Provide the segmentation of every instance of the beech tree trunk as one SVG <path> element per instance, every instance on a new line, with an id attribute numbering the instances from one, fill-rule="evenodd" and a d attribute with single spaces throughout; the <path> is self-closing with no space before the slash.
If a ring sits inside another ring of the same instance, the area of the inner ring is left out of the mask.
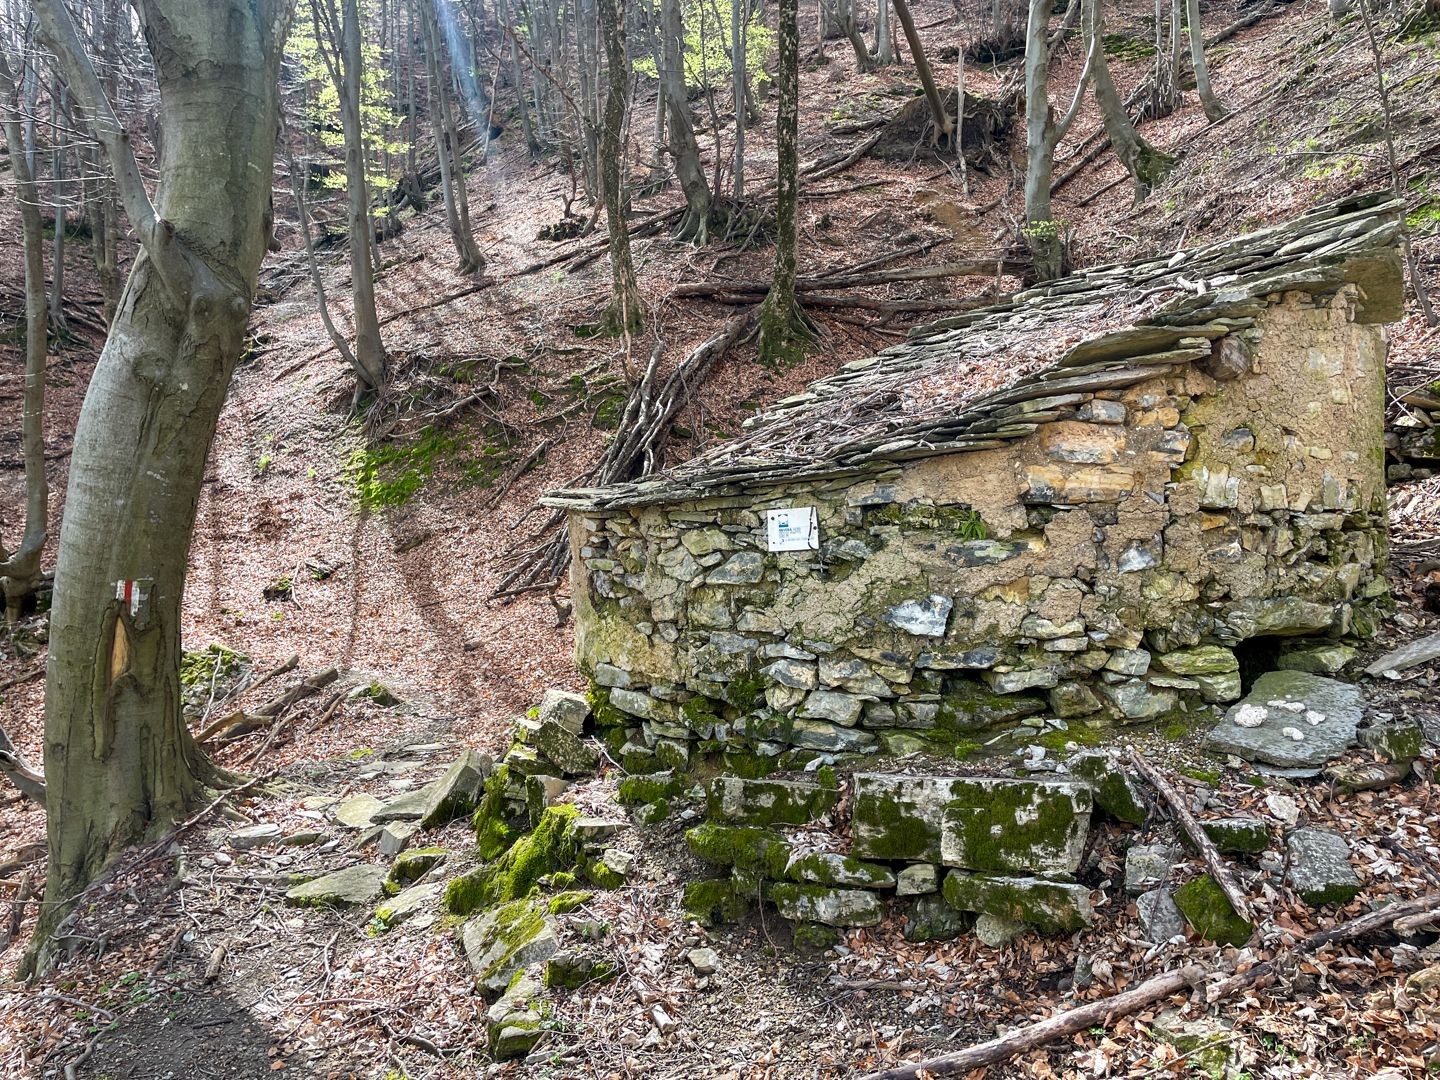
<path id="1" fill-rule="evenodd" d="M 475 241 L 470 220 L 464 173 L 460 159 L 458 130 L 450 105 L 441 62 L 441 36 L 430 0 L 417 0 L 423 10 L 422 19 L 430 97 L 430 115 L 447 218 L 461 273 L 484 273 L 485 261 Z M 488 115 L 477 118 L 477 123 L 488 124 Z"/>
<path id="2" fill-rule="evenodd" d="M 25 287 L 26 344 L 23 401 L 22 442 L 26 489 L 25 527 L 17 551 L 7 554 L 0 536 L 0 592 L 4 596 L 8 621 L 12 623 L 20 616 L 22 604 L 42 580 L 40 559 L 48 534 L 48 485 L 45 469 L 43 422 L 47 352 L 47 299 L 43 259 L 44 237 L 37 189 L 24 146 L 18 65 L 5 57 L 0 46 L 0 75 L 10 93 L 3 107 L 3 126 L 21 221 Z"/>
<path id="3" fill-rule="evenodd" d="M 876 27 L 876 44 L 873 56 L 875 66 L 889 66 L 895 62 L 895 50 L 890 15 L 889 0 L 880 0 L 877 4 Z"/>
<path id="4" fill-rule="evenodd" d="M 336 0 L 310 0 L 318 49 L 338 96 L 345 149 L 349 243 L 355 341 L 354 350 L 358 380 L 357 392 L 380 389 L 385 383 L 386 357 L 380 333 L 374 295 L 372 251 L 375 231 L 370 218 L 361 109 L 363 66 L 358 0 L 339 0 L 341 11 L 336 10 Z"/>
<path id="5" fill-rule="evenodd" d="M 1212 123 L 1224 117 L 1228 111 L 1215 94 L 1211 84 L 1204 49 L 1204 40 L 1200 17 L 1199 0 L 1187 0 L 1186 7 L 1189 43 L 1196 82 L 1196 89 L 1206 116 Z"/>
<path id="6" fill-rule="evenodd" d="M 625 45 L 623 0 L 598 0 L 598 17 L 606 56 L 607 86 L 600 135 L 601 184 L 607 220 L 608 243 L 613 283 L 612 305 L 607 321 L 618 331 L 634 334 L 641 330 L 643 322 L 624 209 L 625 203 L 622 138 L 629 78 L 629 66 Z"/>
<path id="7" fill-rule="evenodd" d="M 687 212 L 675 234 L 676 238 L 702 244 L 708 243 L 711 220 L 712 194 L 705 177 L 686 97 L 683 63 L 684 33 L 680 0 L 661 0 L 661 49 L 660 92 L 664 101 L 670 152 L 687 206 Z"/>
<path id="8" fill-rule="evenodd" d="M 1063 272 L 1064 244 L 1059 222 L 1053 219 L 1051 208 L 1051 189 L 1055 148 L 1075 119 L 1089 78 L 1096 51 L 1096 43 L 1092 41 L 1071 102 L 1064 117 L 1057 121 L 1049 104 L 1048 79 L 1050 50 L 1048 28 L 1052 4 L 1049 0 L 1030 0 L 1026 32 L 1025 79 L 1027 162 L 1024 190 L 1026 216 L 1025 237 L 1031 252 L 1034 279 L 1042 281 L 1057 277 Z"/>
<path id="9" fill-rule="evenodd" d="M 1091 63 L 1091 72 L 1096 100 L 1100 108 L 1104 127 L 1117 156 L 1133 179 L 1135 204 L 1143 202 L 1155 184 L 1162 180 L 1174 163 L 1173 159 L 1157 150 L 1138 134 L 1126 111 L 1109 72 L 1103 48 L 1103 19 L 1100 0 L 1084 0 L 1083 33 Z"/>
<path id="10" fill-rule="evenodd" d="M 136 0 L 134 7 L 153 61 L 163 139 L 152 205 L 123 128 L 118 125 L 61 0 L 35 0 L 43 37 L 63 65 L 71 92 L 95 122 L 141 245 L 87 392 L 75 434 L 51 619 L 45 730 L 49 857 L 45 902 L 29 969 L 44 961 L 44 942 L 81 890 L 126 846 L 161 833 L 198 806 L 206 786 L 225 779 L 199 750 L 183 722 L 180 691 L 180 616 L 187 558 L 206 457 L 243 340 L 259 266 L 270 238 L 272 165 L 279 115 L 278 73 L 292 5 L 284 0 Z"/>
<path id="11" fill-rule="evenodd" d="M 796 304 L 798 175 L 798 72 L 799 51 L 797 0 L 778 0 L 777 123 L 776 252 L 772 282 L 759 314 L 759 355 L 762 362 L 781 363 L 798 359 L 805 330 Z"/>

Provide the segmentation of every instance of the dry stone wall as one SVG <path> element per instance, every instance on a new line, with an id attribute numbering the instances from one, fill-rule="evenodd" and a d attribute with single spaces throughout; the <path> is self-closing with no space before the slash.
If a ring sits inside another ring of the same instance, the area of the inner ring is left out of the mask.
<path id="1" fill-rule="evenodd" d="M 1358 289 L 1347 285 L 1331 295 L 1277 294 L 1247 317 L 1214 320 L 1156 361 L 1153 377 L 1117 390 L 1067 375 L 1064 393 L 1018 403 L 1013 423 L 1034 426 L 993 446 L 898 462 L 872 473 L 777 486 L 762 495 L 572 513 L 578 656 L 598 691 L 600 717 L 630 771 L 684 766 L 696 750 L 744 748 L 791 762 L 825 752 L 935 749 L 1048 713 L 1067 725 L 1186 720 L 1192 712 L 1239 698 L 1245 643 L 1368 634 L 1384 597 L 1383 329 L 1353 317 Z M 764 515 L 768 508 L 815 506 L 821 542 L 813 551 L 768 552 Z"/>

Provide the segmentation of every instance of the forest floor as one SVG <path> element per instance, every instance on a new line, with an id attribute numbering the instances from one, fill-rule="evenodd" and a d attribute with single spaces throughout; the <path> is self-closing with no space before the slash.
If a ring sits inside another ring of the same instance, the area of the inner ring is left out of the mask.
<path id="1" fill-rule="evenodd" d="M 366 427 L 349 416 L 352 380 L 326 343 L 293 233 L 263 277 L 252 352 L 240 365 L 210 458 L 192 552 L 183 639 L 192 651 L 214 644 L 245 654 L 252 677 L 297 656 L 298 668 L 269 689 L 334 665 L 341 681 L 293 710 L 278 737 L 250 736 L 217 752 L 221 763 L 270 779 L 236 802 L 243 818 L 326 835 L 317 846 L 236 852 L 225 841 L 237 824 L 212 814 L 98 891 L 77 929 L 77 953 L 35 985 L 0 984 L 0 1073 L 107 1077 L 462 1076 L 484 1067 L 484 1009 L 451 934 L 417 921 L 378 936 L 367 911 L 349 915 L 282 906 L 288 875 L 359 860 L 353 835 L 329 820 L 334 801 L 367 791 L 386 798 L 424 784 L 468 745 L 494 753 L 547 686 L 578 688 L 565 602 L 538 591 L 501 604 L 488 599 L 540 520 L 534 497 L 581 475 L 601 456 L 626 365 L 642 367 L 658 337 L 672 366 L 735 309 L 670 297 L 674 282 L 768 277 L 769 246 L 688 248 L 659 237 L 635 242 L 647 331 L 630 343 L 592 335 L 609 290 L 606 260 L 525 270 L 576 245 L 538 242 L 571 190 L 567 178 L 526 156 L 517 131 L 505 132 L 470 181 L 488 267 L 482 289 L 445 304 L 475 283 L 452 272 L 443 213 L 437 206 L 383 246 L 379 298 L 396 384 Z M 504 1068 L 534 1076 L 823 1076 L 856 1074 L 922 1049 L 941 1053 L 1068 1003 L 1112 995 L 1175 959 L 1138 943 L 1133 907 L 1115 889 L 1095 929 L 1064 940 L 1026 936 L 997 951 L 973 941 L 912 946 L 894 924 L 852 933 L 837 951 L 797 959 L 774 918 L 709 933 L 685 923 L 677 899 L 691 866 L 676 824 L 622 837 L 639 857 L 639 883 L 599 896 L 565 923 L 569 934 L 603 921 L 626 976 L 603 988 L 557 994 L 548 1061 Z M 1156 146 L 1184 151 L 1172 176 L 1136 209 L 1118 163 L 1104 155 L 1056 195 L 1079 265 L 1139 256 L 1281 219 L 1327 197 L 1388 185 L 1363 34 L 1295 5 L 1243 32 L 1212 53 L 1214 82 L 1234 113 L 1209 125 L 1191 94 L 1179 112 L 1141 128 Z M 1358 949 L 1221 1010 L 1230 1076 L 1425 1075 L 1438 1061 L 1435 1001 L 1409 997 L 1392 954 Z M 918 148 L 912 163 L 865 159 L 803 193 L 801 272 L 838 269 L 923 241 L 928 261 L 995 255 L 1013 235 L 1024 139 L 1011 134 L 989 175 L 971 173 L 967 194 L 953 166 Z M 1336 826 L 1367 855 L 1366 890 L 1349 911 L 1440 884 L 1440 808 L 1432 807 L 1427 758 L 1419 781 L 1383 794 L 1342 799 L 1312 785 L 1262 791 L 1232 774 L 1210 783 L 1214 807 L 1267 812 L 1266 795 L 1287 794 L 1309 822 Z M 906 321 L 818 314 L 824 337 L 800 365 L 774 372 L 740 346 L 698 388 L 666 453 L 678 461 L 729 435 L 755 409 L 904 335 Z M 802 161 L 863 140 L 828 130 L 891 113 L 916 90 L 909 66 L 859 74 L 844 41 L 827 42 L 823 64 L 809 28 L 802 56 Z M 1440 160 L 1440 47 L 1423 37 L 1390 48 L 1403 176 L 1424 208 L 1417 249 L 1433 292 L 1440 287 L 1440 238 L 1430 186 Z M 1180 1075 L 1194 1063 L 1158 1034 L 1153 1013 L 1032 1055 L 996 1075 Z M 98 342 L 57 353 L 47 383 L 53 521 L 63 509 L 66 453 Z M 1393 330 L 1393 390 L 1440 377 L 1440 337 L 1413 314 Z M 15 800 L 0 804 L 0 859 L 20 857 L 6 873 L 42 875 L 43 812 Z M 27 755 L 40 759 L 42 682 L 33 678 L 0 692 L 0 721 Z M 1435 628 L 1414 563 L 1395 567 L 1401 609 L 1384 630 L 1385 644 Z M 1423 669 L 1402 685 L 1379 685 L 1373 707 L 1434 720 L 1430 676 Z M 0 518 L 9 536 L 22 503 L 18 435 L 0 430 Z M 1272 888 L 1260 900 L 1276 935 L 1306 932 L 1344 913 L 1314 914 Z M 962 279 L 868 291 L 879 297 L 978 296 L 996 283 Z M 39 671 L 44 645 L 22 634 L 5 646 L 0 683 Z M 774 169 L 773 133 L 764 125 L 746 132 L 751 183 Z M 950 4 L 929 0 L 914 7 L 933 51 L 948 43 Z M 1088 104 L 1059 152 L 1058 175 L 1100 126 Z M 17 350 L 0 346 L 0 403 L 19 411 Z M 1406 536 L 1440 537 L 1440 510 L 1429 494 L 1405 522 Z M 723 957 L 717 975 L 700 980 L 683 957 L 704 939 Z M 223 679 L 195 705 L 207 718 L 264 693 L 228 700 Z M 1074 44 L 1058 65 L 1055 98 L 1066 98 L 1082 60 Z M 337 321 L 347 324 L 339 253 L 325 272 Z M 966 73 L 971 93 L 994 92 L 1014 67 Z M 1141 79 L 1148 60 L 1113 58 L 1122 91 Z M 1143 42 L 1145 4 L 1110 27 Z M 401 705 L 337 693 L 379 681 Z M 15 246 L 0 252 L 0 283 L 19 284 Z M 674 189 L 636 202 L 637 215 L 674 206 Z M 1239 14 L 1229 2 L 1206 12 L 1206 28 L 1221 28 Z M 469 847 L 459 823 L 435 840 L 456 853 Z M 649 1008 L 661 1000 L 679 1024 L 660 1034 Z M 8 963 L 26 947 L 34 909 L 3 956 Z M 94 287 L 73 245 L 72 290 Z M 1185 956 L 1219 960 L 1222 950 L 1191 941 Z M 604 805 L 613 776 L 579 795 Z M 1094 979 L 1077 988 L 1072 975 L 1084 955 Z M 1172 766 L 1202 768 L 1181 746 Z"/>

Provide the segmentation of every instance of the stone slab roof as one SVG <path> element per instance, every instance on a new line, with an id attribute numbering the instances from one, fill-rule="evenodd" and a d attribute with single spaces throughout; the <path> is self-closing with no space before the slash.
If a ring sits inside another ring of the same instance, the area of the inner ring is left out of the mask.
<path id="1" fill-rule="evenodd" d="M 1227 357 L 1213 342 L 1249 324 L 1271 297 L 1285 292 L 1332 293 L 1348 282 L 1362 286 L 1359 317 L 1368 322 L 1391 322 L 1403 314 L 1396 240 L 1403 204 L 1386 193 L 1355 196 L 1317 208 L 1286 222 L 1222 242 L 1158 258 L 1101 266 L 1021 292 L 1002 303 L 917 328 L 904 342 L 852 363 L 752 417 L 742 434 L 662 473 L 626 484 L 550 491 L 541 501 L 550 507 L 599 510 L 757 493 L 784 483 L 866 475 L 907 459 L 997 447 L 1035 431 L 1040 424 L 1070 417 L 1090 393 L 1124 388 L 1197 362 L 1210 370 L 1223 369 Z"/>

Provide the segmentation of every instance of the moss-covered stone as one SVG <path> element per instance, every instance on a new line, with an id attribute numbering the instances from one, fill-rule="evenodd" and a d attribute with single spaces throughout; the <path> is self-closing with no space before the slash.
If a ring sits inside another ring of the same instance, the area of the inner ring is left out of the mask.
<path id="1" fill-rule="evenodd" d="M 515 816 L 508 807 L 507 790 L 511 780 L 509 766 L 501 764 L 485 781 L 483 791 L 472 819 L 479 853 L 482 859 L 493 860 L 508 850 L 520 832 Z"/>
<path id="2" fill-rule="evenodd" d="M 686 883 L 682 905 L 690 917 L 704 926 L 715 926 L 741 920 L 750 911 L 750 903 L 747 897 L 736 890 L 729 877 L 716 879 L 704 879 Z"/>
<path id="3" fill-rule="evenodd" d="M 445 906 L 453 914 L 467 914 L 487 906 L 508 902 L 528 895 L 542 876 L 573 867 L 579 855 L 579 846 L 573 834 L 573 826 L 580 814 L 572 804 L 547 807 L 536 830 L 519 839 L 498 859 L 451 881 L 446 891 Z"/>
<path id="4" fill-rule="evenodd" d="M 775 879 L 783 878 L 792 853 L 792 845 L 777 833 L 757 827 L 728 826 L 707 822 L 685 832 L 686 842 L 695 855 L 713 864 L 757 871 Z"/>
<path id="5" fill-rule="evenodd" d="M 616 799 L 621 805 L 638 806 L 677 796 L 685 790 L 688 780 L 682 775 L 670 771 L 645 775 L 627 776 L 619 782 Z"/>
<path id="6" fill-rule="evenodd" d="M 721 757 L 726 771 L 738 777 L 749 779 L 759 779 L 774 773 L 779 766 L 777 758 L 741 749 L 727 749 Z"/>
<path id="7" fill-rule="evenodd" d="M 807 883 L 852 886 L 875 889 L 887 889 L 895 887 L 895 875 L 887 866 L 866 862 L 844 854 L 816 852 L 793 857 L 786 868 L 787 876 L 794 881 Z"/>
<path id="8" fill-rule="evenodd" d="M 941 892 L 946 902 L 959 910 L 991 915 L 1026 923 L 1046 932 L 1073 931 L 1092 924 L 1093 916 L 1089 890 L 1085 886 L 1031 877 L 1004 877 L 951 871 L 945 879 Z"/>
<path id="9" fill-rule="evenodd" d="M 1407 719 L 1397 719 L 1374 724 L 1358 733 L 1362 744 L 1389 762 L 1407 765 L 1417 758 L 1423 748 L 1424 734 L 1418 722 Z"/>
<path id="10" fill-rule="evenodd" d="M 822 952 L 833 947 L 840 940 L 840 933 L 836 928 L 819 923 L 809 922 L 801 922 L 794 925 L 792 933 L 792 944 L 798 951 Z"/>
<path id="11" fill-rule="evenodd" d="M 813 922 L 842 927 L 860 927 L 877 925 L 884 917 L 884 903 L 877 894 L 864 890 L 785 882 L 777 882 L 770 890 L 771 898 L 783 916 L 797 922 Z"/>
<path id="12" fill-rule="evenodd" d="M 716 776 L 707 788 L 707 815 L 711 820 L 741 825 L 806 824 L 816 820 L 834 806 L 838 798 L 838 790 L 810 784 L 776 780 L 749 780 L 737 777 Z"/>
<path id="13" fill-rule="evenodd" d="M 1226 853 L 1257 854 L 1266 850 L 1270 841 L 1268 827 L 1262 819 L 1245 817 L 1204 820 L 1200 826 L 1219 851 Z"/>
<path id="14" fill-rule="evenodd" d="M 1143 825 L 1147 816 L 1148 808 L 1139 788 L 1118 760 L 1105 753 L 1092 752 L 1077 754 L 1065 763 L 1070 774 L 1081 780 L 1089 787 L 1096 807 L 1113 818 L 1137 825 Z"/>
<path id="15" fill-rule="evenodd" d="M 545 911 L 545 902 L 537 898 L 527 898 L 496 906 L 464 923 L 459 932 L 460 944 L 475 974 L 477 991 L 488 996 L 504 992 L 516 975 L 530 965 L 547 959 L 559 949 L 554 928 Z"/>
<path id="16" fill-rule="evenodd" d="M 415 882 L 443 859 L 447 853 L 442 847 L 428 847 L 403 852 L 397 856 L 391 867 L 386 884 L 386 891 L 392 894 L 397 893 L 405 886 Z"/>
<path id="17" fill-rule="evenodd" d="M 939 729 L 955 731 L 975 731 L 1001 725 L 1014 724 L 1025 717 L 1044 711 L 1047 706 L 1046 699 L 1028 695 L 999 693 L 990 690 L 979 683 L 966 681 L 958 683 L 946 692 L 935 724 Z"/>
<path id="18" fill-rule="evenodd" d="M 542 980 L 545 987 L 575 990 L 587 985 L 604 983 L 612 980 L 618 975 L 619 967 L 615 962 L 601 958 L 594 958 L 582 953 L 567 950 L 559 953 L 546 962 Z"/>
<path id="19" fill-rule="evenodd" d="M 1249 922 L 1235 912 L 1221 887 L 1208 875 L 1202 875 L 1178 889 L 1173 896 L 1176 905 L 1189 923 L 1202 937 L 1218 943 L 1239 946 L 1249 940 L 1254 928 Z"/>
<path id="20" fill-rule="evenodd" d="M 346 907 L 367 903 L 381 895 L 387 875 L 386 867 L 362 864 L 335 871 L 291 887 L 285 894 L 286 902 L 295 906 L 328 907 Z"/>
<path id="21" fill-rule="evenodd" d="M 944 810 L 940 845 L 941 863 L 977 871 L 1007 873 L 1072 874 L 1077 870 L 1087 834 L 1092 803 L 1089 789 L 1075 783 L 984 778 L 951 782 L 951 799 Z"/>
<path id="22" fill-rule="evenodd" d="M 975 920 L 974 915 L 953 907 L 937 894 L 928 894 L 904 903 L 900 908 L 905 920 L 903 935 L 907 941 L 918 942 L 938 940 L 954 940 L 970 929 Z"/>
<path id="23" fill-rule="evenodd" d="M 550 914 L 555 915 L 567 914 L 588 902 L 592 899 L 594 894 L 590 892 L 570 890 L 559 893 L 549 899 L 548 910 Z"/>

